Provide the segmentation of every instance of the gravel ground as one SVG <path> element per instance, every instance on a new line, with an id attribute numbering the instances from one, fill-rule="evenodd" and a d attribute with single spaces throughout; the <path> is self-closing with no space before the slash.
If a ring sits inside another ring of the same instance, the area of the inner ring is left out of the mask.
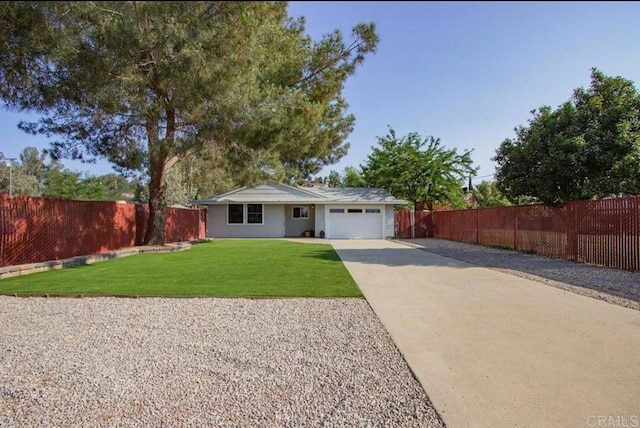
<path id="1" fill-rule="evenodd" d="M 615 304 L 634 309 L 640 310 L 640 272 L 634 272 L 589 265 L 506 250 L 432 238 L 426 239 L 406 239 L 398 240 L 436 254 L 480 266 L 491 268 L 538 281 L 579 294 L 597 298 Z"/>
<path id="2" fill-rule="evenodd" d="M 206 298 L 184 299 L 148 298 L 18 298 L 0 295 L 0 426 L 79 426 L 86 427 L 119 426 L 236 426 L 240 427 L 369 426 L 407 427 L 444 426 L 429 400 L 380 322 L 364 299 L 222 299 Z"/>

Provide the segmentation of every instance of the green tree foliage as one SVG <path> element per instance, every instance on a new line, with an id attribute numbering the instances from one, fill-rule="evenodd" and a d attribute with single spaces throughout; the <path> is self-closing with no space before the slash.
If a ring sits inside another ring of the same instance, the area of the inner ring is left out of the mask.
<path id="1" fill-rule="evenodd" d="M 483 180 L 472 190 L 478 207 L 500 207 L 512 205 L 510 201 L 501 193 L 494 182 Z"/>
<path id="2" fill-rule="evenodd" d="M 232 168 L 230 160 L 224 155 L 224 148 L 212 145 L 203 148 L 197 153 L 187 155 L 182 161 L 175 166 L 180 169 L 183 175 L 188 194 L 192 195 L 193 199 L 204 198 L 229 191 L 237 187 L 255 183 L 243 182 L 242 177 L 247 170 L 253 170 L 253 164 L 247 164 L 247 169 L 242 165 L 236 168 Z"/>
<path id="3" fill-rule="evenodd" d="M 39 195 L 39 191 L 37 179 L 33 176 L 28 175 L 20 168 L 16 168 L 12 173 L 12 183 L 11 183 L 13 195 L 20 195 L 37 196 Z M 8 192 L 8 185 L 7 190 Z"/>
<path id="4" fill-rule="evenodd" d="M 25 169 L 19 163 L 14 160 L 6 159 L 2 153 L 0 153 L 0 193 L 10 193 L 13 195 L 21 195 L 38 196 L 38 183 L 36 178 L 26 173 Z M 9 187 L 11 187 L 11 192 L 9 192 Z"/>
<path id="5" fill-rule="evenodd" d="M 234 172 L 242 171 L 241 180 L 255 180 L 274 171 L 297 181 L 344 157 L 349 145 L 344 141 L 353 128 L 354 117 L 346 112 L 347 104 L 342 95 L 343 83 L 375 48 L 378 40 L 373 24 L 356 24 L 350 43 L 336 30 L 315 43 L 304 32 L 304 19 L 294 20 L 287 16 L 287 2 L 6 2 L 0 3 L 0 96 L 10 108 L 42 114 L 38 122 L 20 124 L 25 131 L 55 137 L 53 155 L 78 159 L 106 158 L 123 171 L 143 171 L 148 180 L 150 213 L 145 244 L 163 244 L 166 173 L 177 163 L 202 153 L 227 161 L 221 168 L 209 167 L 235 179 Z"/>
<path id="6" fill-rule="evenodd" d="M 135 184 L 127 180 L 127 178 L 119 174 L 111 173 L 99 177 L 106 189 L 106 200 L 128 200 L 134 198 L 135 188 Z"/>
<path id="7" fill-rule="evenodd" d="M 327 183 L 329 187 L 342 187 L 343 184 L 341 175 L 336 171 L 335 170 L 331 170 L 327 179 Z"/>
<path id="8" fill-rule="evenodd" d="M 429 136 L 422 139 L 418 133 L 414 132 L 404 137 L 397 137 L 394 129 L 390 128 L 388 134 L 383 137 L 378 137 L 378 147 L 374 147 L 372 153 L 368 155 L 365 165 L 361 165 L 362 175 L 365 183 L 369 186 L 384 188 L 395 196 L 413 202 L 416 208 L 425 202 L 430 208 L 435 204 L 445 204 L 454 207 L 463 207 L 467 205 L 462 192 L 466 177 L 475 174 L 476 170 L 472 165 L 471 151 L 466 151 L 459 155 L 456 149 L 444 148 L 439 139 Z"/>
<path id="9" fill-rule="evenodd" d="M 361 187 L 365 187 L 366 185 L 362 176 L 360 169 L 352 166 L 346 166 L 342 174 L 341 174 L 334 170 L 331 170 L 329 174 L 325 179 L 326 183 L 329 187 L 348 187 L 352 188 Z"/>
<path id="10" fill-rule="evenodd" d="M 47 155 L 38 151 L 36 147 L 26 147 L 20 154 L 20 162 L 11 161 L 12 194 L 17 195 L 40 196 L 55 198 L 87 200 L 115 200 L 130 199 L 134 196 L 135 185 L 129 182 L 124 176 L 117 174 L 108 174 L 101 176 L 88 175 L 84 177 L 79 173 L 68 170 L 57 160 L 47 162 Z M 9 180 L 9 170 L 6 159 L 0 152 L 0 192 L 8 192 Z"/>
<path id="11" fill-rule="evenodd" d="M 621 77 L 608 77 L 596 69 L 592 69 L 590 87 L 576 89 L 571 99 L 554 110 L 547 106 L 534 110 L 527 126 L 515 127 L 515 139 L 506 139 L 496 151 L 496 181 L 499 188 L 512 202 L 521 197 L 534 198 L 548 205 L 559 205 L 568 200 L 599 198 L 619 195 L 640 193 L 640 97 L 632 82 Z"/>
<path id="12" fill-rule="evenodd" d="M 76 192 L 74 199 L 85 200 L 96 200 L 101 201 L 108 200 L 108 189 L 106 184 L 101 177 L 95 176 L 88 176 L 78 181 Z"/>
<path id="13" fill-rule="evenodd" d="M 79 184 L 81 174 L 79 173 L 70 171 L 64 168 L 53 168 L 48 173 L 46 177 L 45 186 L 43 196 L 52 198 L 73 199 L 80 199 Z"/>
<path id="14" fill-rule="evenodd" d="M 11 193 L 16 195 L 41 196 L 43 191 L 44 183 L 48 168 L 45 163 L 46 155 L 41 153 L 34 147 L 25 147 L 19 155 L 19 162 L 15 160 L 10 161 L 11 165 Z M 8 192 L 9 182 L 9 168 L 8 161 L 1 152 L 0 155 L 0 192 Z"/>
<path id="15" fill-rule="evenodd" d="M 37 185 L 36 193 L 32 196 L 38 196 L 41 194 L 48 169 L 46 162 L 47 157 L 46 153 L 40 153 L 36 147 L 25 147 L 19 155 L 20 162 L 24 173 L 35 178 Z"/>
<path id="16" fill-rule="evenodd" d="M 357 167 L 347 166 L 344 170 L 343 177 L 342 181 L 343 187 L 352 188 L 365 187 L 366 185 L 361 173 L 361 172 Z"/>
<path id="17" fill-rule="evenodd" d="M 55 163 L 47 169 L 43 190 L 43 196 L 54 198 L 81 200 L 94 200 L 98 201 L 121 200 L 133 199 L 135 190 L 135 185 L 128 182 L 126 178 L 117 174 L 108 174 L 100 176 L 86 175 L 83 177 L 80 173 L 69 170 Z"/>
<path id="18" fill-rule="evenodd" d="M 166 178 L 167 184 L 166 197 L 168 206 L 173 206 L 177 205 L 182 206 L 189 206 L 194 198 L 190 193 L 181 170 L 175 167 L 167 172 Z"/>
<path id="19" fill-rule="evenodd" d="M 143 203 L 149 199 L 149 187 L 148 183 L 146 183 L 140 180 L 138 180 L 135 184 L 135 188 L 134 199 L 136 202 Z"/>

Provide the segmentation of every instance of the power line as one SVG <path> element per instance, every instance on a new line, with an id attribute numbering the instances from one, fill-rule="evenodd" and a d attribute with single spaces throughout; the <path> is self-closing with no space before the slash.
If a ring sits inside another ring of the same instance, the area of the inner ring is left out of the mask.
<path id="1" fill-rule="evenodd" d="M 496 174 L 486 174 L 488 175 L 478 176 L 476 177 L 472 177 L 472 180 L 474 180 L 490 177 L 492 177 Z"/>

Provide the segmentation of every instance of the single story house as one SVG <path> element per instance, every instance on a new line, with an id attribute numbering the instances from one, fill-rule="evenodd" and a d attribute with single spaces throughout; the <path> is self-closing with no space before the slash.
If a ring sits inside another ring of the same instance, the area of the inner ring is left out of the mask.
<path id="1" fill-rule="evenodd" d="M 271 238 L 303 236 L 305 231 L 312 231 L 316 237 L 324 237 L 329 239 L 348 238 L 377 238 L 392 237 L 394 233 L 394 205 L 404 205 L 406 201 L 395 198 L 383 189 L 371 188 L 332 188 L 324 186 L 298 187 L 269 181 L 260 185 L 236 189 L 226 193 L 193 201 L 194 204 L 207 206 L 207 237 L 219 237 L 248 238 L 260 237 Z"/>

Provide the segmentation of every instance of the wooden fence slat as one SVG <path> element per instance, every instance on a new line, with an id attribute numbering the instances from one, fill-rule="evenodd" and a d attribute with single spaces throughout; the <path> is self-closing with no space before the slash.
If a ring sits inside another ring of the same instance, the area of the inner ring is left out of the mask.
<path id="1" fill-rule="evenodd" d="M 148 213 L 147 207 L 106 201 L 80 201 L 33 197 L 0 195 L 0 266 L 6 266 L 62 259 L 82 255 L 94 254 L 141 244 L 143 235 L 139 234 L 145 226 Z M 200 210 L 168 208 L 165 229 L 165 242 L 175 242 L 181 240 L 192 240 L 203 236 L 201 222 L 204 217 Z"/>
<path id="2" fill-rule="evenodd" d="M 416 213 L 415 220 L 416 232 L 426 230 L 425 236 L 531 252 L 550 257 L 628 270 L 640 271 L 640 196 L 631 196 L 623 198 L 568 202 L 561 208 L 536 205 L 428 212 L 424 217 Z M 397 238 L 410 238 L 412 225 L 407 211 L 396 211 Z"/>

